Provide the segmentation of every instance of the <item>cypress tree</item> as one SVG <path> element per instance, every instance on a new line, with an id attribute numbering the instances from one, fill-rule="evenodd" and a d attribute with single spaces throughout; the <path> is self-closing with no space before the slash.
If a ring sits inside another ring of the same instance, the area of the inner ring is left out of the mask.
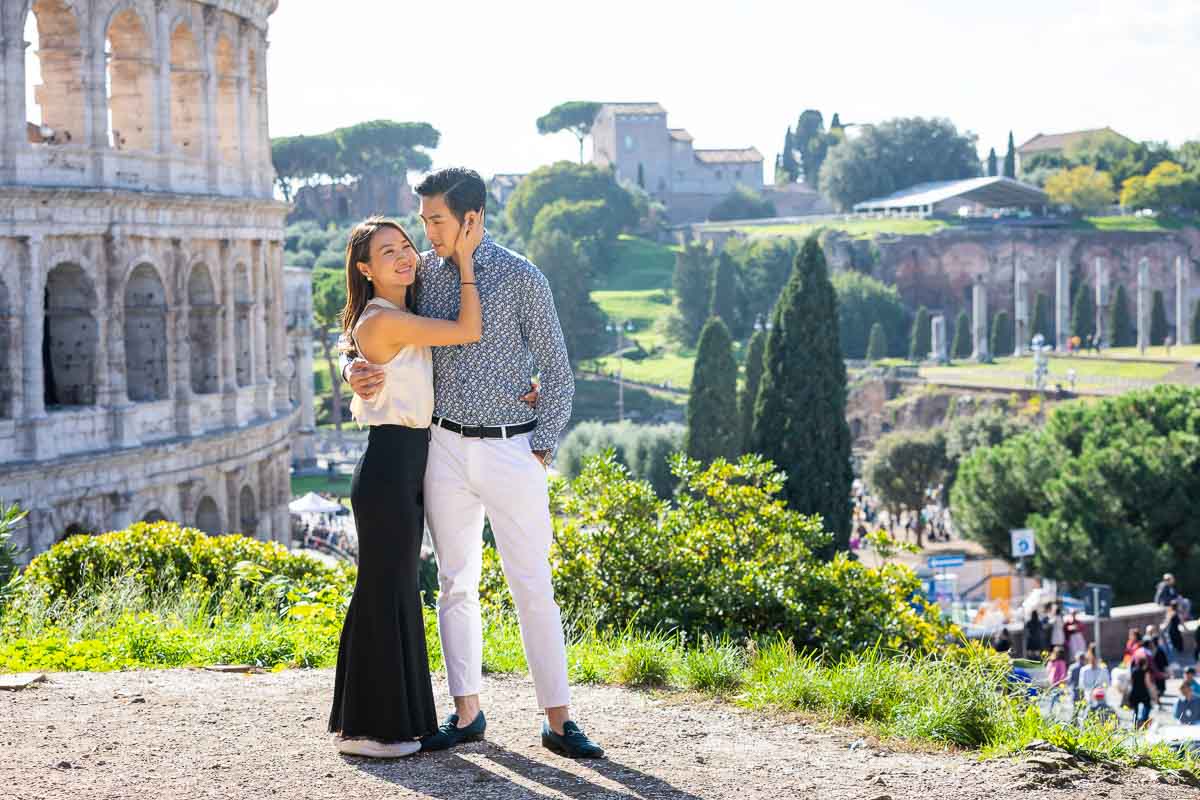
<path id="1" fill-rule="evenodd" d="M 989 149 L 989 153 L 987 159 L 987 176 L 998 176 L 998 168 L 997 155 L 994 147 Z"/>
<path id="2" fill-rule="evenodd" d="M 640 188 L 645 189 L 644 169 L 644 165 L 639 162 L 637 170 L 637 184 Z"/>
<path id="3" fill-rule="evenodd" d="M 1013 135 L 1010 129 L 1008 137 L 1008 147 L 1004 161 L 1004 176 L 1010 178 L 1016 178 L 1015 149 Z"/>
<path id="4" fill-rule="evenodd" d="M 916 316 L 910 334 L 909 360 L 915 362 L 923 361 L 928 358 L 932 347 L 931 339 L 930 314 L 925 306 L 920 306 Z"/>
<path id="5" fill-rule="evenodd" d="M 1048 344 L 1054 344 L 1053 321 L 1050 316 L 1050 300 L 1047 294 L 1039 291 L 1036 295 L 1033 320 L 1029 338 L 1040 333 Z"/>
<path id="6" fill-rule="evenodd" d="M 1081 339 L 1095 333 L 1095 302 L 1092 287 L 1085 281 L 1080 283 L 1074 297 L 1072 305 L 1072 317 L 1070 323 L 1070 331 L 1072 336 L 1079 336 Z"/>
<path id="7" fill-rule="evenodd" d="M 753 435 L 754 450 L 772 461 L 788 474 L 783 494 L 790 507 L 804 514 L 821 514 L 825 530 L 833 535 L 832 549 L 844 549 L 848 546 L 850 523 L 850 489 L 853 477 L 850 461 L 851 439 L 846 419 L 846 371 L 839 339 L 837 300 L 816 234 L 805 240 L 790 277 L 773 312 L 773 326 L 767 338 L 763 377 L 756 402 Z"/>
<path id="8" fill-rule="evenodd" d="M 677 314 L 670 327 L 673 338 L 689 348 L 695 344 L 707 318 L 716 260 L 708 247 L 694 242 L 688 242 L 676 256 L 676 263 L 672 279 L 676 303 Z"/>
<path id="9" fill-rule="evenodd" d="M 1136 333 L 1133 320 L 1130 312 L 1127 293 L 1124 285 L 1117 285 L 1110 313 L 1109 335 L 1112 347 L 1129 347 L 1136 344 Z"/>
<path id="10" fill-rule="evenodd" d="M 1160 290 L 1154 290 L 1153 296 L 1150 325 L 1150 343 L 1154 346 L 1163 345 L 1168 334 L 1169 328 L 1166 312 L 1164 293 Z"/>
<path id="11" fill-rule="evenodd" d="M 784 147 L 780 159 L 780 165 L 781 169 L 786 175 L 789 182 L 795 182 L 799 172 L 799 164 L 796 159 L 795 152 L 795 144 L 792 130 L 790 126 L 786 133 Z"/>
<path id="12" fill-rule="evenodd" d="M 960 312 L 956 319 L 955 330 L 951 351 L 951 358 L 965 359 L 970 357 L 973 349 L 970 320 L 969 314 L 965 310 Z"/>
<path id="13" fill-rule="evenodd" d="M 710 318 L 701 332 L 692 380 L 687 410 L 687 428 L 685 448 L 689 457 L 698 459 L 707 464 L 719 457 L 734 459 L 740 454 L 741 426 L 737 411 L 737 369 L 732 352 L 732 341 L 727 327 L 720 319 Z"/>
<path id="14" fill-rule="evenodd" d="M 829 129 L 831 132 L 836 129 L 842 129 L 842 125 L 839 113 L 835 112 L 832 117 L 830 122 Z"/>
<path id="15" fill-rule="evenodd" d="M 1007 311 L 1000 311 L 993 318 L 990 338 L 989 342 L 991 354 L 993 358 L 1005 355 L 1011 355 L 1015 350 L 1013 324 Z"/>
<path id="16" fill-rule="evenodd" d="M 752 336 L 748 344 L 745 368 L 745 380 L 739 400 L 739 414 L 741 421 L 742 447 L 747 452 L 752 451 L 752 440 L 754 409 L 764 367 L 764 357 L 766 342 L 766 333 L 759 329 Z"/>
<path id="17" fill-rule="evenodd" d="M 736 305 L 736 267 L 731 257 L 723 251 L 719 256 L 717 266 L 714 272 L 709 303 L 709 316 L 721 319 L 727 327 L 733 327 L 735 323 L 734 317 Z"/>
<path id="18" fill-rule="evenodd" d="M 872 326 L 870 330 L 867 352 L 866 357 L 868 361 L 874 362 L 887 357 L 888 351 L 886 336 L 883 326 L 880 322 L 875 322 Z"/>
<path id="19" fill-rule="evenodd" d="M 1191 325 L 1191 335 L 1190 340 L 1192 344 L 1200 344 L 1200 301 L 1197 301 L 1197 304 L 1192 316 Z"/>

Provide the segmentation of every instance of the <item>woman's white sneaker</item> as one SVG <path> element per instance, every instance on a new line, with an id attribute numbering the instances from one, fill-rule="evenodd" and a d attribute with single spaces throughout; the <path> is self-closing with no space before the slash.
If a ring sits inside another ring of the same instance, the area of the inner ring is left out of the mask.
<path id="1" fill-rule="evenodd" d="M 398 758 L 412 755 L 421 749 L 419 742 L 415 741 L 406 741 L 390 743 L 385 743 L 370 739 L 360 738 L 337 739 L 337 749 L 340 754 L 372 758 Z"/>

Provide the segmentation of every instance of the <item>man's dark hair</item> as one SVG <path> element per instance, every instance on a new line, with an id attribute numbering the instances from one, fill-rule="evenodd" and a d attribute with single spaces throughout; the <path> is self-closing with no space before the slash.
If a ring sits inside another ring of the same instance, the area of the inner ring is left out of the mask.
<path id="1" fill-rule="evenodd" d="M 484 211 L 486 206 L 487 188 L 482 178 L 476 171 L 462 167 L 449 167 L 430 173 L 415 188 L 416 193 L 422 197 L 443 196 L 448 207 L 461 224 L 468 211 Z"/>

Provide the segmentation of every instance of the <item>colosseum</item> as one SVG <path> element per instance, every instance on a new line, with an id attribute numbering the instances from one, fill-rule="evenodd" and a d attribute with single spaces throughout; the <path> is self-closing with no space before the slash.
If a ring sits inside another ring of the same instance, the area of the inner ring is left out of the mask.
<path id="1" fill-rule="evenodd" d="M 4 70 L 0 96 L 0 227 L 0 500 L 31 512 L 17 543 L 35 555 L 68 535 L 114 529 L 139 520 L 175 519 L 211 533 L 233 531 L 284 542 L 288 539 L 289 471 L 295 446 L 311 448 L 312 412 L 311 359 L 306 281 L 284 273 L 282 237 L 286 206 L 274 199 L 267 120 L 266 72 L 267 25 L 275 0 L 3 0 L 0 23 Z"/>

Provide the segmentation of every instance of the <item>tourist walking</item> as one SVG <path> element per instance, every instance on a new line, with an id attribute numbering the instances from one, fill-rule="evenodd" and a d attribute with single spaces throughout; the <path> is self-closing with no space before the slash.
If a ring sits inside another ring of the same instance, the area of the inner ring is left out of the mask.
<path id="1" fill-rule="evenodd" d="M 1152 711 L 1158 699 L 1158 691 L 1152 679 L 1150 667 L 1148 660 L 1144 655 L 1139 654 L 1133 664 L 1130 679 L 1129 706 L 1133 709 L 1135 728 L 1144 728 L 1149 725 Z"/>
<path id="2" fill-rule="evenodd" d="M 1079 621 L 1077 612 L 1072 611 L 1064 624 L 1064 630 L 1068 655 L 1072 659 L 1083 656 L 1087 647 L 1087 643 L 1083 624 Z"/>
<path id="3" fill-rule="evenodd" d="M 355 395 L 350 406 L 356 420 L 370 427 L 367 446 L 356 467 L 351 486 L 351 502 L 359 543 L 358 575 L 340 637 L 329 731 L 338 734 L 337 749 L 344 754 L 384 758 L 408 755 L 420 750 L 419 738 L 435 733 L 437 720 L 429 669 L 418 577 L 425 515 L 423 489 L 430 438 L 429 428 L 434 407 L 431 345 L 465 344 L 479 339 L 483 327 L 471 256 L 482 235 L 482 226 L 464 229 L 454 245 L 463 276 L 457 320 L 424 319 L 412 313 L 419 256 L 411 239 L 398 223 L 374 216 L 352 229 L 346 255 L 347 304 L 342 316 L 343 332 L 358 353 L 382 367 L 388 382 L 370 401 Z"/>
<path id="4" fill-rule="evenodd" d="M 1184 641 L 1182 621 L 1177 600 L 1172 600 L 1169 604 L 1164 626 L 1166 634 L 1165 640 L 1169 648 L 1169 655 L 1174 658 L 1181 658 L 1184 650 Z"/>
<path id="5" fill-rule="evenodd" d="M 1036 609 L 1034 609 L 1025 625 L 1025 654 L 1027 658 L 1040 658 L 1040 654 L 1043 646 L 1043 628 L 1041 619 Z"/>
<path id="6" fill-rule="evenodd" d="M 1100 660 L 1098 656 L 1095 643 L 1088 645 L 1085 657 L 1085 664 L 1079 673 L 1079 687 L 1085 698 L 1090 697 L 1093 689 L 1100 688 L 1106 688 L 1110 685 L 1111 677 L 1108 669 Z"/>
<path id="7" fill-rule="evenodd" d="M 1066 644 L 1065 622 L 1061 611 L 1061 607 L 1050 603 L 1047 607 L 1048 626 L 1050 631 L 1049 643 L 1051 647 L 1061 647 L 1065 648 Z"/>

